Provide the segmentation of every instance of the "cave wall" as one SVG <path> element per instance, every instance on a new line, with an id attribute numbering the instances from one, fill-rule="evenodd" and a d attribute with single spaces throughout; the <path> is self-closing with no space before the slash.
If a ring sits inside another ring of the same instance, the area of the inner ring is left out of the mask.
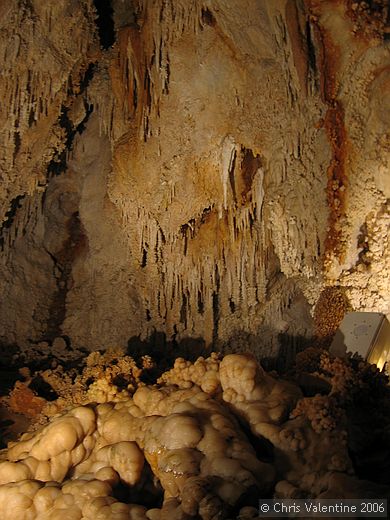
<path id="1" fill-rule="evenodd" d="M 146 340 L 157 330 L 170 339 L 200 338 L 206 343 L 235 350 L 245 345 L 267 355 L 277 352 L 279 335 L 304 337 L 313 334 L 310 312 L 325 286 L 342 287 L 356 310 L 389 312 L 388 240 L 389 156 L 389 52 L 385 2 L 370 2 L 297 0 L 113 1 L 109 4 L 91 0 L 59 2 L 13 0 L 0 7 L 0 54 L 6 63 L 0 78 L 2 126 L 0 136 L 3 152 L 0 164 L 1 269 L 0 338 L 3 343 L 25 345 L 67 335 L 73 344 L 91 349 L 125 344 L 134 335 Z"/>

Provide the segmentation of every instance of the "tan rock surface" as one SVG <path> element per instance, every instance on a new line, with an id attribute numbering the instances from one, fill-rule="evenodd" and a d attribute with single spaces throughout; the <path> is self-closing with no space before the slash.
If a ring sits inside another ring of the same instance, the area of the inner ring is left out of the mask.
<path id="1" fill-rule="evenodd" d="M 309 311 L 327 284 L 344 287 L 354 309 L 389 312 L 388 254 L 389 140 L 389 52 L 385 25 L 385 2 L 372 11 L 363 2 L 222 0 L 192 1 L 112 1 L 115 44 L 99 51 L 93 2 L 13 1 L 1 6 L 0 51 L 5 63 L 0 78 L 2 124 L 0 138 L 4 152 L 0 161 L 2 237 L 1 268 L 0 340 L 8 344 L 48 341 L 65 334 L 76 345 L 91 349 L 126 344 L 130 337 L 148 338 L 154 330 L 165 333 L 168 339 L 201 338 L 209 345 L 213 342 L 233 350 L 239 349 L 243 336 L 258 355 L 276 354 L 278 334 L 306 336 L 312 334 Z"/>

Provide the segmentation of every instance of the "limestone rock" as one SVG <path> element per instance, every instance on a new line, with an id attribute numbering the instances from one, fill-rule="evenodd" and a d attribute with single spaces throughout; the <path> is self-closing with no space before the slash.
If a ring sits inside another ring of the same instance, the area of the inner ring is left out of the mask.
<path id="1" fill-rule="evenodd" d="M 112 1 L 111 8 L 97 13 L 92 0 L 62 2 L 13 0 L 0 7 L 0 53 L 4 64 L 0 78 L 1 147 L 0 173 L 1 267 L 0 340 L 7 344 L 48 341 L 65 334 L 76 347 L 125 346 L 130 337 L 148 338 L 155 330 L 178 342 L 187 338 L 199 338 L 235 351 L 244 337 L 258 355 L 274 355 L 278 349 L 278 336 L 311 336 L 310 311 L 325 286 L 344 287 L 354 309 L 388 312 L 388 248 L 389 146 L 388 131 L 389 65 L 385 2 L 378 2 L 375 11 L 366 2 L 295 0 Z"/>

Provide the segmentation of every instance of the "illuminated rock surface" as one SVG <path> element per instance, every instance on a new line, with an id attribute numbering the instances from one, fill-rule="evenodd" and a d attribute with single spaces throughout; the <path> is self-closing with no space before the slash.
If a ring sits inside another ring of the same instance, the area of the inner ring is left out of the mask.
<path id="1" fill-rule="evenodd" d="M 102 518 L 198 518 L 205 519 L 246 517 L 260 498 L 272 496 L 283 498 L 314 497 L 384 497 L 390 494 L 390 486 L 357 478 L 352 462 L 354 437 L 361 443 L 367 433 L 363 427 L 349 435 L 358 401 L 359 411 L 370 415 L 370 420 L 379 421 L 382 406 L 389 407 L 390 398 L 384 375 L 359 360 L 340 361 L 321 350 L 304 351 L 298 358 L 294 379 L 312 374 L 318 382 L 328 383 L 328 394 L 303 397 L 308 385 L 277 379 L 266 373 L 250 354 L 239 354 L 199 359 L 194 363 L 187 362 L 188 376 L 184 389 L 182 374 L 177 368 L 185 361 L 180 359 L 171 371 L 162 375 L 159 385 L 149 386 L 139 382 L 137 390 L 131 385 L 112 401 L 91 402 L 84 397 L 85 404 L 52 416 L 46 425 L 24 435 L 2 452 L 0 464 L 0 511 L 3 519 L 59 519 L 65 510 L 75 519 Z M 211 373 L 216 383 L 208 393 L 192 382 L 200 371 L 205 375 Z M 378 400 L 375 407 L 359 404 L 370 398 Z M 380 419 L 385 430 L 389 423 L 388 417 Z M 45 412 L 55 411 L 55 401 Z M 383 461 L 374 469 L 387 468 Z M 388 450 L 388 444 L 376 448 Z"/>
<path id="2" fill-rule="evenodd" d="M 389 123 L 388 49 L 385 2 L 253 1 L 111 1 L 111 8 L 98 1 L 98 26 L 92 0 L 52 2 L 13 0 L 1 6 L 0 51 L 4 63 L 0 80 L 2 126 L 0 136 L 3 152 L 0 163 L 1 287 L 0 321 L 2 342 L 21 346 L 66 335 L 75 346 L 91 349 L 126 344 L 131 337 L 148 338 L 156 330 L 172 339 L 198 338 L 231 350 L 246 348 L 271 357 L 278 352 L 278 335 L 307 337 L 313 334 L 310 310 L 326 285 L 344 288 L 354 310 L 388 312 L 389 277 L 388 267 Z"/>

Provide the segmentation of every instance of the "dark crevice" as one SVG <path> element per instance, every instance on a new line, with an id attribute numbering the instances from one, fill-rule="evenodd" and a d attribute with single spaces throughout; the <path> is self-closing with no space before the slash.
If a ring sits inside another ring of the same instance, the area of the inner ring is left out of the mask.
<path id="1" fill-rule="evenodd" d="M 137 80 L 134 76 L 133 87 L 133 106 L 135 111 L 136 111 L 138 104 L 138 87 Z"/>
<path id="2" fill-rule="evenodd" d="M 204 311 L 204 303 L 201 291 L 198 291 L 197 300 L 198 313 L 202 315 L 203 315 Z"/>
<path id="3" fill-rule="evenodd" d="M 10 208 L 5 214 L 6 220 L 5 219 L 2 225 L 1 230 L 1 231 L 6 228 L 10 228 L 13 222 L 16 215 L 17 210 L 22 207 L 21 206 L 21 202 L 25 197 L 25 195 L 19 195 L 16 197 L 11 201 Z"/>
<path id="4" fill-rule="evenodd" d="M 69 147 L 72 141 L 74 132 L 74 128 L 73 125 L 68 116 L 68 111 L 69 109 L 62 106 L 61 113 L 59 119 L 59 123 L 61 127 L 65 130 L 66 134 L 66 139 L 65 143 L 66 147 Z"/>
<path id="5" fill-rule="evenodd" d="M 180 229 L 183 236 L 187 234 L 189 232 L 192 239 L 194 237 L 195 233 L 195 226 L 196 222 L 194 218 L 193 218 L 189 220 L 188 223 L 182 225 Z"/>
<path id="6" fill-rule="evenodd" d="M 74 141 L 76 134 L 80 134 L 85 130 L 86 124 L 93 110 L 93 105 L 88 104 L 84 99 L 85 116 L 81 122 L 76 126 L 74 126 L 68 115 L 69 108 L 63 105 L 58 120 L 60 126 L 65 132 L 65 147 L 61 152 L 57 152 L 53 158 L 48 164 L 46 176 L 46 185 L 51 178 L 63 174 L 66 170 L 68 153 L 72 150 Z M 69 79 L 68 96 L 81 96 L 85 91 L 93 77 L 96 67 L 96 63 L 90 63 L 80 81 L 78 88 L 74 90 L 71 76 Z"/>
<path id="7" fill-rule="evenodd" d="M 308 54 L 309 66 L 312 72 L 315 72 L 317 69 L 316 61 L 315 48 L 312 40 L 311 31 L 310 21 L 306 21 L 306 38 L 307 48 Z"/>
<path id="8" fill-rule="evenodd" d="M 21 139 L 19 131 L 15 131 L 14 134 L 14 146 L 13 159 L 13 163 L 15 163 L 16 158 L 21 146 Z"/>
<path id="9" fill-rule="evenodd" d="M 12 225 L 14 221 L 17 212 L 22 206 L 22 202 L 26 195 L 19 195 L 11 201 L 9 210 L 5 213 L 5 219 L 2 224 L 0 228 L 0 247 L 3 252 L 4 248 L 4 238 L 3 234 L 5 229 L 9 229 Z"/>
<path id="10" fill-rule="evenodd" d="M 317 253 L 318 257 L 321 257 L 321 243 L 319 238 L 317 235 Z"/>
<path id="11" fill-rule="evenodd" d="M 180 313 L 180 322 L 184 324 L 185 328 L 187 328 L 187 324 L 188 304 L 188 300 L 187 295 L 183 293 L 182 296 L 182 303 Z"/>
<path id="12" fill-rule="evenodd" d="M 161 508 L 163 503 L 163 498 L 164 492 L 158 479 L 154 475 L 147 461 L 145 460 L 140 480 L 133 486 L 126 485 L 123 481 L 116 485 L 113 490 L 113 495 L 118 501 L 128 503 L 136 503 L 144 506 L 149 509 L 154 508 Z"/>
<path id="13" fill-rule="evenodd" d="M 144 79 L 144 89 L 146 93 L 146 106 L 148 110 L 149 111 L 150 111 L 152 103 L 151 88 L 151 81 L 150 76 L 148 71 L 146 71 Z"/>
<path id="14" fill-rule="evenodd" d="M 163 90 L 164 94 L 168 95 L 169 93 L 170 72 L 170 64 L 169 60 L 167 60 L 166 65 L 166 76 L 164 82 L 164 86 Z"/>
<path id="15" fill-rule="evenodd" d="M 53 262 L 53 268 L 54 266 L 53 273 L 55 278 L 58 278 L 58 275 L 56 275 L 56 271 L 58 271 L 62 276 L 63 270 L 63 269 L 61 265 L 57 260 L 56 256 L 49 251 L 50 250 L 45 249 L 46 252 L 49 256 Z"/>
<path id="16" fill-rule="evenodd" d="M 52 159 L 49 164 L 47 170 L 47 180 L 50 180 L 53 176 L 58 176 L 65 172 L 67 164 L 67 155 L 72 149 L 75 136 L 82 133 L 85 129 L 85 127 L 90 115 L 93 111 L 93 105 L 89 105 L 85 103 L 86 114 L 84 118 L 78 126 L 74 127 L 68 116 L 69 108 L 63 106 L 61 112 L 59 119 L 59 124 L 65 131 L 66 136 L 65 141 L 65 148 Z"/>
<path id="17" fill-rule="evenodd" d="M 87 122 L 88 122 L 90 116 L 93 111 L 94 106 L 89 104 L 84 100 L 85 117 L 84 118 L 79 124 L 76 128 L 75 133 L 76 135 L 76 133 L 80 135 L 81 134 L 85 131 Z M 73 145 L 73 139 L 71 145 L 72 147 Z"/>
<path id="18" fill-rule="evenodd" d="M 105 50 L 109 49 L 115 42 L 115 26 L 113 18 L 113 10 L 110 0 L 95 0 L 93 1 L 97 14 L 96 22 L 98 30 L 101 47 Z"/>
<path id="19" fill-rule="evenodd" d="M 89 85 L 94 75 L 97 65 L 96 63 L 90 63 L 87 68 L 83 77 L 80 82 L 79 92 L 84 92 L 85 90 Z"/>
<path id="20" fill-rule="evenodd" d="M 233 199 L 235 202 L 237 201 L 235 185 L 235 178 L 234 176 L 237 154 L 235 150 L 234 152 L 230 162 L 229 169 L 229 179 L 231 188 L 233 195 Z"/>
<path id="21" fill-rule="evenodd" d="M 194 218 L 190 219 L 188 223 L 184 224 L 180 227 L 180 232 L 184 240 L 184 249 L 183 253 L 185 257 L 186 256 L 188 247 L 188 238 L 194 238 L 195 234 L 195 228 L 196 222 Z"/>
<path id="22" fill-rule="evenodd" d="M 159 22 L 162 23 L 164 19 L 164 14 L 165 2 L 162 2 L 161 5 L 159 17 Z"/>
<path id="23" fill-rule="evenodd" d="M 160 37 L 159 52 L 159 67 L 161 68 L 163 65 L 163 51 L 164 45 L 162 36 Z M 155 53 L 153 53 L 151 65 L 153 65 L 153 63 L 155 59 Z"/>
<path id="24" fill-rule="evenodd" d="M 34 108 L 31 108 L 29 113 L 28 124 L 29 128 L 31 128 L 35 122 L 35 112 Z"/>
<path id="25" fill-rule="evenodd" d="M 202 8 L 201 15 L 202 22 L 203 26 L 206 25 L 213 27 L 216 25 L 216 20 L 212 12 L 207 8 Z"/>
<path id="26" fill-rule="evenodd" d="M 244 199 L 248 193 L 251 189 L 253 180 L 258 170 L 262 164 L 260 156 L 257 154 L 255 155 L 252 150 L 242 147 L 241 150 L 242 156 L 241 169 L 241 173 L 243 185 L 241 195 Z"/>
<path id="27" fill-rule="evenodd" d="M 210 215 L 213 208 L 214 207 L 210 206 L 205 208 L 204 208 L 201 215 L 200 220 L 200 224 L 204 224 L 208 219 L 209 215 Z"/>
<path id="28" fill-rule="evenodd" d="M 146 248 L 143 248 L 142 255 L 141 264 L 141 268 L 145 268 L 147 264 L 147 258 L 148 252 Z"/>
<path id="29" fill-rule="evenodd" d="M 126 390 L 129 384 L 129 380 L 123 374 L 119 374 L 113 378 L 112 383 L 116 386 L 122 391 L 122 390 Z M 114 364 L 113 361 L 112 364 Z"/>
<path id="30" fill-rule="evenodd" d="M 219 295 L 220 285 L 220 280 L 219 271 L 217 266 L 215 266 L 215 283 L 216 287 L 212 294 L 212 299 L 213 321 L 213 331 L 212 336 L 213 340 L 213 344 L 217 344 L 218 340 L 218 336 L 220 316 L 220 299 Z"/>
<path id="31" fill-rule="evenodd" d="M 88 66 L 84 74 L 77 84 L 73 86 L 72 76 L 70 76 L 68 80 L 68 84 L 67 95 L 70 97 L 74 97 L 85 91 L 93 77 L 97 66 L 97 62 L 91 62 Z"/>
<path id="32" fill-rule="evenodd" d="M 40 375 L 34 377 L 28 387 L 33 391 L 37 393 L 37 395 L 43 398 L 48 401 L 52 401 L 56 400 L 59 396 L 53 389 L 50 384 L 45 381 Z"/>
<path id="33" fill-rule="evenodd" d="M 146 115 L 145 119 L 144 128 L 143 138 L 144 142 L 147 142 L 148 137 L 149 133 L 149 119 Z"/>

